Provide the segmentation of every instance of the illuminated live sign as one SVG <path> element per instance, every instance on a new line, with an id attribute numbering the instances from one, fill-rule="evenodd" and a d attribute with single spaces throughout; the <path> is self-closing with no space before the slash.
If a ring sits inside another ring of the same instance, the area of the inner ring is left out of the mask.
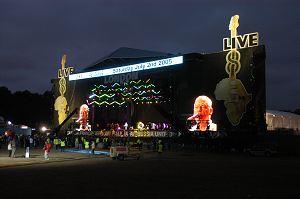
<path id="1" fill-rule="evenodd" d="M 112 68 L 82 73 L 74 74 L 69 75 L 69 81 L 76 80 L 93 78 L 106 76 L 119 74 L 131 72 L 146 70 L 175 65 L 184 63 L 183 62 L 183 56 L 179 56 L 177 57 L 169 58 L 153 61 L 136 64 L 125 66 Z"/>
<path id="2" fill-rule="evenodd" d="M 58 70 L 58 78 L 65 78 L 67 77 L 74 72 L 74 68 L 72 67 L 67 67 L 67 68 L 65 67 L 66 63 L 66 55 L 63 55 L 61 62 L 61 69 Z"/>
<path id="3" fill-rule="evenodd" d="M 249 47 L 258 46 L 259 42 L 259 36 L 258 32 L 254 32 L 256 33 L 250 33 L 242 35 L 238 35 L 234 37 L 230 38 L 223 38 L 223 51 L 227 51 L 232 49 L 243 48 Z"/>
<path id="4" fill-rule="evenodd" d="M 58 78 L 67 77 L 74 71 L 74 68 L 72 67 L 66 67 L 68 68 L 63 68 L 58 70 Z"/>

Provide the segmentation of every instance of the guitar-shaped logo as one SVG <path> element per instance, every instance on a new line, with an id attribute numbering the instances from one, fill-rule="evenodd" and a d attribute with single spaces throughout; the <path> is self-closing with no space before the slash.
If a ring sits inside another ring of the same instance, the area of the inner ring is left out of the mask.
<path id="1" fill-rule="evenodd" d="M 247 105 L 252 99 L 252 95 L 247 92 L 241 80 L 237 79 L 237 74 L 241 68 L 241 62 L 240 64 L 241 55 L 237 48 L 234 47 L 227 53 L 226 58 L 226 63 L 225 70 L 229 77 L 223 79 L 216 85 L 215 94 L 217 100 L 224 100 L 224 104 L 226 108 L 226 114 L 228 119 L 233 126 L 237 126 L 239 124 L 241 119 L 246 111 Z M 237 28 L 239 25 L 238 21 L 240 16 L 236 15 L 231 18 L 229 26 L 229 30 L 231 31 L 231 41 L 235 41 L 234 39 L 237 35 Z M 238 45 L 231 45 L 236 46 Z"/>
<path id="2" fill-rule="evenodd" d="M 54 106 L 56 111 L 58 111 L 58 123 L 61 124 L 66 118 L 67 117 L 68 105 L 66 98 L 65 99 L 64 95 L 66 91 L 66 81 L 65 76 L 67 75 L 61 75 L 63 74 L 67 74 L 65 73 L 66 69 L 65 67 L 66 59 L 66 55 L 63 55 L 61 62 L 61 70 L 60 68 L 58 74 L 59 78 L 59 88 L 60 96 L 59 96 L 56 98 Z M 71 68 L 70 66 L 68 69 Z"/>

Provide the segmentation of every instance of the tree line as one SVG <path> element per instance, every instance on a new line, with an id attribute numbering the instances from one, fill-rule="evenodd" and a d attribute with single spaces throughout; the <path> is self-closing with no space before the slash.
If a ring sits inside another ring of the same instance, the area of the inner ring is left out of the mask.
<path id="1" fill-rule="evenodd" d="M 38 128 L 42 125 L 52 126 L 53 121 L 54 101 L 54 97 L 52 91 L 47 91 L 42 94 L 32 93 L 28 90 L 22 91 L 18 91 L 13 93 L 6 87 L 0 87 L 0 114 L 6 121 L 10 121 L 14 124 L 18 125 L 21 124 L 26 125 L 32 128 Z"/>

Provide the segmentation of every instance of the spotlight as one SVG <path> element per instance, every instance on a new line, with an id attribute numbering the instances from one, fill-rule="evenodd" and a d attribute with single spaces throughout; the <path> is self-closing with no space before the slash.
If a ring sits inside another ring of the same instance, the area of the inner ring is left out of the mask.
<path id="1" fill-rule="evenodd" d="M 43 132 L 45 132 L 47 130 L 49 130 L 44 126 L 39 129 Z"/>

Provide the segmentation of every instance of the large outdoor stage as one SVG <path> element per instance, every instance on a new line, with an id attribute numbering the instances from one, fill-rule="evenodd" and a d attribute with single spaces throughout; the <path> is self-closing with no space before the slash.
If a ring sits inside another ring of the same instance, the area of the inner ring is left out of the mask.
<path id="1" fill-rule="evenodd" d="M 126 124 L 126 128 L 136 129 L 145 128 L 147 124 L 166 124 L 173 132 L 215 131 L 238 132 L 238 131 L 259 132 L 266 130 L 265 115 L 265 49 L 263 45 L 258 45 L 258 33 L 251 33 L 243 35 L 238 35 L 231 29 L 231 38 L 224 38 L 222 52 L 208 54 L 200 53 L 172 54 L 126 48 L 120 48 L 108 56 L 101 59 L 91 66 L 81 69 L 65 66 L 65 56 L 62 62 L 62 67 L 59 71 L 58 78 L 53 83 L 56 100 L 55 105 L 54 126 L 61 124 L 72 110 L 78 109 L 77 113 L 61 129 L 70 131 L 70 128 L 78 128 L 79 124 L 90 127 L 89 130 L 101 131 L 111 124 L 122 126 Z M 83 104 L 87 105 L 85 109 L 89 115 L 83 123 L 82 114 L 79 109 Z M 232 19 L 231 26 L 234 26 L 235 15 Z M 139 127 L 142 123 L 144 127 Z"/>

